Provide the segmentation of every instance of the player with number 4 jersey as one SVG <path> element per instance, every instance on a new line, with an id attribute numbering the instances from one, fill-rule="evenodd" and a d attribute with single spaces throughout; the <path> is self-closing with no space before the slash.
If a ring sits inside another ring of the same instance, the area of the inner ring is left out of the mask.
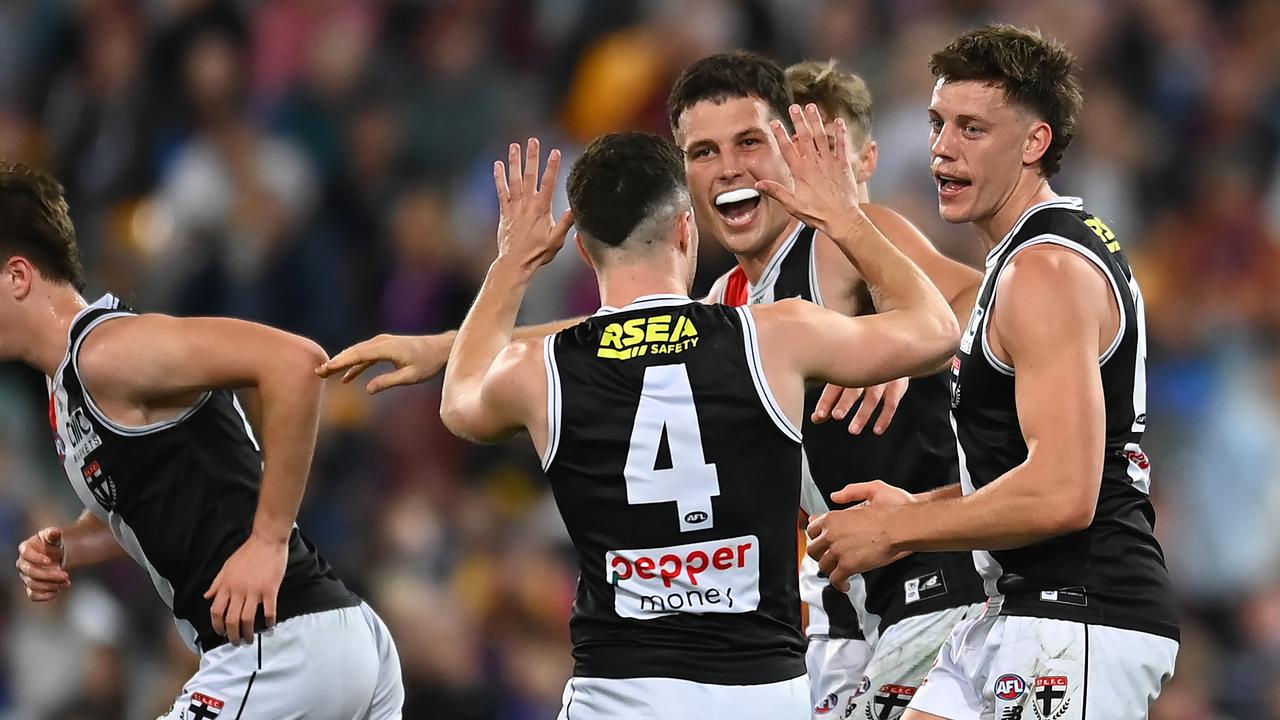
<path id="1" fill-rule="evenodd" d="M 854 179 L 842 151 L 819 150 L 811 139 L 823 127 L 816 111 L 801 118 L 798 106 L 795 144 L 779 124 L 773 128 L 795 177 L 794 191 L 767 182 L 758 187 L 835 239 L 885 301 L 882 314 L 853 318 L 795 299 L 753 309 L 703 305 L 687 296 L 696 261 L 697 237 L 681 152 L 670 143 L 647 133 L 604 135 L 585 150 L 568 178 L 571 214 L 553 224 L 549 204 L 560 156 L 554 150 L 538 189 L 538 147 L 531 139 L 522 168 L 519 146 L 511 146 L 510 173 L 497 163 L 494 176 L 500 200 L 499 253 L 456 340 L 447 366 L 441 413 L 451 431 L 484 442 L 528 429 L 579 557 L 580 579 L 571 625 L 576 666 L 559 716 L 565 720 L 719 718 L 739 720 L 802 720 L 811 714 L 800 623 L 794 528 L 801 486 L 800 426 L 806 380 L 862 385 L 933 371 L 953 353 L 959 328 L 947 304 L 925 275 L 885 239 L 858 209 Z M 549 338 L 511 341 L 514 321 L 530 277 L 562 244 L 571 222 L 577 224 L 579 249 L 597 274 L 603 306 L 594 316 Z"/>

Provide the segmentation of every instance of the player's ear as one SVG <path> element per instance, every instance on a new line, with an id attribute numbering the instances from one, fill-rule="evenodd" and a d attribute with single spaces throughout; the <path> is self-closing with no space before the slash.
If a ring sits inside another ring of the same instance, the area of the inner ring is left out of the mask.
<path id="1" fill-rule="evenodd" d="M 589 268 L 595 270 L 595 265 L 592 258 L 585 245 L 583 237 L 579 231 L 574 233 L 576 247 L 580 255 Z"/>
<path id="2" fill-rule="evenodd" d="M 1038 163 L 1047 150 L 1052 140 L 1052 131 L 1049 125 L 1042 121 L 1037 121 L 1029 128 L 1024 145 L 1022 161 L 1024 165 L 1032 165 Z"/>
<path id="3" fill-rule="evenodd" d="M 29 295 L 34 279 L 35 270 L 28 260 L 19 256 L 12 256 L 3 265 L 3 291 L 10 294 L 15 300 L 23 300 Z"/>
<path id="4" fill-rule="evenodd" d="M 859 163 L 856 178 L 859 183 L 866 183 L 874 173 L 876 169 L 878 161 L 878 148 L 877 143 L 873 140 L 868 139 L 863 145 L 858 155 L 858 159 Z"/>
<path id="5" fill-rule="evenodd" d="M 682 255 L 687 254 L 696 241 L 695 235 L 696 231 L 693 224 L 692 210 L 685 210 L 678 215 L 676 226 L 676 234 L 677 248 Z"/>

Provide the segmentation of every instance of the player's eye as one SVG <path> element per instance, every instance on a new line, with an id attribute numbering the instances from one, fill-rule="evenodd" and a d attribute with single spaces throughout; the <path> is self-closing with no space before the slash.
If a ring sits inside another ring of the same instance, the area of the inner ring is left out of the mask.
<path id="1" fill-rule="evenodd" d="M 943 121 L 939 118 L 930 118 L 928 122 L 930 129 L 934 132 L 941 132 L 943 125 Z"/>
<path id="2" fill-rule="evenodd" d="M 693 149 L 686 154 L 693 159 L 700 159 L 708 157 L 711 155 L 711 149 L 707 146 L 700 146 Z"/>
<path id="3" fill-rule="evenodd" d="M 744 138 L 740 144 L 744 147 L 755 147 L 761 144 L 761 141 L 757 138 Z"/>
<path id="4" fill-rule="evenodd" d="M 977 125 L 969 124 L 964 126 L 963 131 L 966 136 L 971 137 L 978 137 L 981 133 L 981 129 L 976 126 Z"/>

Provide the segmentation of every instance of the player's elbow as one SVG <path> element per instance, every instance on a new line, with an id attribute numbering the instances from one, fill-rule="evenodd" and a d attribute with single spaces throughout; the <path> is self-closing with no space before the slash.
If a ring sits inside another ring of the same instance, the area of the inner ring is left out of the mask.
<path id="1" fill-rule="evenodd" d="M 460 392 L 446 385 L 442 395 L 440 414 L 442 422 L 448 430 L 456 436 L 473 443 L 487 443 L 494 442 L 493 434 L 483 421 L 482 413 L 469 392 Z"/>
<path id="2" fill-rule="evenodd" d="M 912 343 L 921 355 L 919 374 L 931 374 L 944 368 L 959 347 L 960 337 L 960 327 L 953 313 L 948 310 L 944 312 L 929 312 L 921 317 L 917 332 L 912 339 Z"/>
<path id="3" fill-rule="evenodd" d="M 1080 483 L 1072 483 L 1069 478 L 1062 478 L 1050 486 L 1053 490 L 1051 497 L 1045 498 L 1042 503 L 1038 503 L 1044 510 L 1042 517 L 1044 536 L 1057 536 L 1085 530 L 1092 525 L 1097 505 L 1098 495 L 1096 486 L 1091 489 L 1080 487 Z"/>

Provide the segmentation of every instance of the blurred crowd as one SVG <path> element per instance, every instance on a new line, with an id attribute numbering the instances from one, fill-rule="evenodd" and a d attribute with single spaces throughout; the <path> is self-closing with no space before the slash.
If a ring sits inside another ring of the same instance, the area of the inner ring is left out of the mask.
<path id="1" fill-rule="evenodd" d="M 724 48 L 756 48 L 786 63 L 831 57 L 866 77 L 876 101 L 873 130 L 882 158 L 870 194 L 916 221 L 949 254 L 975 264 L 982 254 L 970 229 L 941 224 L 927 161 L 928 55 L 964 28 L 992 19 L 1033 26 L 1069 44 L 1084 65 L 1086 98 L 1080 132 L 1054 185 L 1108 220 L 1132 255 L 1145 291 L 1149 350 L 1149 433 L 1159 528 L 1186 616 L 1178 674 L 1152 715 L 1159 720 L 1280 719 L 1280 149 L 1280 3 L 1269 0 L 395 0 L 6 0 L 0 3 L 0 155 L 49 168 L 66 185 L 94 296 L 108 289 L 142 310 L 246 317 L 305 334 L 332 352 L 378 332 L 424 333 L 456 326 L 494 253 L 496 211 L 489 167 L 510 141 L 536 134 L 568 155 L 599 133 L 629 127 L 667 133 L 664 105 L 670 82 L 689 61 Z M 330 383 L 317 459 L 300 523 L 342 575 L 384 615 L 398 642 L 408 693 L 405 717 L 459 720 L 538 720 L 554 717 L 570 667 L 567 621 L 577 576 L 570 548 L 527 441 L 476 449 L 452 437 L 438 422 L 438 383 L 368 397 L 361 386 Z M 25 602 L 16 574 L 0 588 L 0 719 L 95 720 L 153 717 L 166 709 L 197 661 L 178 644 L 167 614 L 141 570 L 126 566 L 77 575 L 68 598 L 43 606 Z M 35 528 L 69 521 L 79 509 L 57 465 L 45 422 L 43 380 L 24 368 L 0 365 L 0 546 L 12 548 Z M 597 300 L 593 277 L 572 252 L 565 252 L 535 282 L 522 319 L 539 322 L 592 310 Z M 699 291 L 731 261 L 711 243 L 705 243 Z"/>

